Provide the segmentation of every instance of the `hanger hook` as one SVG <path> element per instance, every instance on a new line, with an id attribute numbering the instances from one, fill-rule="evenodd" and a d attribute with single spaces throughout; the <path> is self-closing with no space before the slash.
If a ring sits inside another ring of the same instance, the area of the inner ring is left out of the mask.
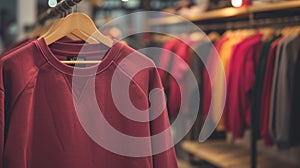
<path id="1" fill-rule="evenodd" d="M 66 0 L 66 3 L 70 8 L 71 6 L 72 12 L 77 12 L 78 10 L 78 3 L 73 1 L 74 0 L 67 1 L 69 0 Z M 71 5 L 67 3 L 69 2 L 73 3 Z M 73 6 L 74 6 L 74 7 L 73 8 Z"/>
<path id="2" fill-rule="evenodd" d="M 62 14 L 61 15 L 61 17 L 64 17 L 65 13 L 65 9 L 64 6 L 59 6 L 57 9 L 58 13 Z"/>
<path id="3" fill-rule="evenodd" d="M 78 4 L 76 3 L 73 9 L 74 11 L 72 12 L 78 12 Z"/>
<path id="4" fill-rule="evenodd" d="M 69 0 L 64 1 L 66 2 L 66 5 L 71 9 L 68 9 L 68 12 L 72 13 L 73 11 L 72 6 L 75 4 L 73 0 L 67 1 Z M 72 4 L 68 4 L 71 2 L 72 2 Z"/>
<path id="5" fill-rule="evenodd" d="M 67 6 L 68 7 L 64 9 L 66 9 L 66 13 L 67 15 L 71 13 L 72 12 L 72 8 L 73 4 L 71 4 L 70 6 L 69 1 L 65 1 Z"/>

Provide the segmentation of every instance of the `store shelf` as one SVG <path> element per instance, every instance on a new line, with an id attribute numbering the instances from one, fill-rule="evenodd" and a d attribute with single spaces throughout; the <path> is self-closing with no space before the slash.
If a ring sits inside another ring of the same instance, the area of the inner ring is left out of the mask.
<path id="1" fill-rule="evenodd" d="M 219 19 L 231 18 L 241 16 L 247 16 L 252 13 L 254 14 L 259 13 L 266 13 L 270 12 L 286 10 L 291 9 L 295 9 L 300 10 L 300 1 L 296 0 L 298 1 L 288 1 L 273 3 L 268 3 L 260 5 L 253 6 L 241 8 L 234 8 L 232 7 L 215 10 L 188 17 L 186 17 L 186 19 L 193 22 L 197 22 L 210 20 Z M 153 26 L 160 25 L 167 25 L 184 23 L 186 21 L 179 16 L 175 16 L 171 15 L 173 16 L 168 16 L 160 18 L 158 18 L 150 20 L 149 24 Z"/>
<path id="2" fill-rule="evenodd" d="M 151 26 L 160 25 L 169 25 L 183 23 L 184 21 L 182 17 L 178 16 L 166 16 L 162 18 L 151 19 L 149 22 L 149 23 Z"/>
<path id="3" fill-rule="evenodd" d="M 290 9 L 299 8 L 300 11 L 300 2 L 299 0 L 295 0 L 293 1 L 289 1 L 273 3 L 266 4 L 262 5 L 252 6 L 250 7 L 250 11 L 255 13 L 260 12 L 267 12 L 272 11 L 283 10 Z"/>
<path id="4" fill-rule="evenodd" d="M 232 17 L 242 15 L 247 15 L 249 12 L 249 8 L 226 8 L 222 9 L 206 12 L 196 16 L 187 17 L 185 18 L 180 16 L 176 16 L 172 15 L 173 16 L 168 16 L 161 18 L 153 19 L 149 21 L 150 25 L 164 25 L 179 24 L 185 22 L 185 19 L 189 21 L 197 21 L 208 20 L 224 18 Z"/>
<path id="5" fill-rule="evenodd" d="M 228 7 L 230 8 L 225 8 L 217 10 L 210 11 L 202 14 L 202 15 L 195 16 L 188 18 L 187 19 L 191 21 L 200 21 L 205 20 L 220 19 L 232 17 L 243 15 L 245 15 L 249 14 L 249 8 L 236 8 Z"/>
<path id="6" fill-rule="evenodd" d="M 241 145 L 230 144 L 225 141 L 221 140 L 222 141 L 210 141 L 203 143 L 192 141 L 185 141 L 181 144 L 183 149 L 192 154 L 198 157 L 202 160 L 204 160 L 218 167 L 223 168 L 249 168 L 250 162 L 250 151 L 244 147 L 240 146 Z M 267 168 L 279 167 L 292 168 L 296 168 L 296 166 L 291 165 L 282 161 L 259 154 L 257 158 L 258 163 L 258 167 Z"/>

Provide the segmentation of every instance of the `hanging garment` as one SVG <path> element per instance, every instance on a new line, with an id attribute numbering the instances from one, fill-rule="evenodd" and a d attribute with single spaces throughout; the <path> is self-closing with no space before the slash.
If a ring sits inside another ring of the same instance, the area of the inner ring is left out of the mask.
<path id="1" fill-rule="evenodd" d="M 168 89 L 169 87 L 169 81 L 168 72 L 170 72 L 172 67 L 171 66 L 173 62 L 173 58 L 172 54 L 174 54 L 175 50 L 175 49 L 180 42 L 178 39 L 174 39 L 164 45 L 163 48 L 162 54 L 158 62 L 158 67 L 161 67 L 166 69 L 167 71 L 166 73 L 166 71 L 160 69 L 158 70 L 163 83 L 163 86 Z"/>
<path id="2" fill-rule="evenodd" d="M 263 81 L 263 86 L 260 101 L 260 108 L 259 112 L 260 116 L 260 134 L 262 138 L 263 138 L 266 145 L 272 145 L 272 141 L 271 136 L 269 130 L 270 107 L 271 93 L 271 89 L 273 78 L 274 66 L 276 53 L 277 47 L 282 38 L 280 38 L 276 40 L 271 44 L 267 59 L 267 64 L 265 70 Z"/>
<path id="3" fill-rule="evenodd" d="M 216 129 L 220 131 L 224 130 L 224 127 L 223 120 L 218 117 L 222 116 L 222 115 L 225 102 L 226 92 L 226 76 L 225 76 L 230 58 L 231 58 L 232 54 L 233 47 L 243 39 L 240 37 L 231 37 L 230 39 L 223 43 L 223 44 L 219 51 L 219 55 L 221 63 L 221 66 L 216 66 L 215 72 L 216 74 L 213 80 L 214 82 L 212 87 L 214 90 L 213 100 L 212 100 L 214 103 L 212 107 L 213 117 L 213 122 L 218 125 Z"/>
<path id="4" fill-rule="evenodd" d="M 175 112 L 177 111 L 172 111 L 170 110 L 170 106 L 173 106 L 173 103 L 172 105 L 169 98 L 170 96 L 170 82 L 171 78 L 169 73 L 167 72 L 171 72 L 174 59 L 175 56 L 174 55 L 176 47 L 180 44 L 180 40 L 176 39 L 173 39 L 164 45 L 163 48 L 161 55 L 158 62 L 158 67 L 162 68 L 163 69 L 158 69 L 159 74 L 163 84 L 163 86 L 165 89 L 165 90 L 167 97 L 167 103 L 169 115 L 171 117 L 175 117 L 177 113 Z M 166 70 L 163 70 L 164 69 Z"/>
<path id="5" fill-rule="evenodd" d="M 129 93 L 132 104 L 140 110 L 146 110 L 144 116 L 154 117 L 152 115 L 158 111 L 156 104 L 155 98 L 149 112 L 149 92 L 154 89 L 163 89 L 156 68 L 148 68 L 131 77 L 135 68 L 142 64 L 153 65 L 152 61 L 122 43 L 118 42 L 108 51 L 99 66 L 83 67 L 74 67 L 60 63 L 59 58 L 69 59 L 67 55 L 75 55 L 74 51 L 81 51 L 74 45 L 70 47 L 66 45 L 56 49 L 56 45 L 47 46 L 44 39 L 36 40 L 1 59 L 0 64 L 1 75 L 0 94 L 0 162 L 1 168 L 22 168 L 26 167 L 35 168 L 80 168 L 84 167 L 93 168 L 105 167 L 114 168 L 128 167 L 133 168 L 149 168 L 168 167 L 177 168 L 177 162 L 173 147 L 156 155 L 141 157 L 127 157 L 111 152 L 102 146 L 98 145 L 95 140 L 90 137 L 87 131 L 91 131 L 82 125 L 82 120 L 95 131 L 100 139 L 105 140 L 115 147 L 122 147 L 125 151 L 139 149 L 141 146 L 119 138 L 113 138 L 113 132 L 107 129 L 105 122 L 99 122 L 99 118 L 94 116 L 102 115 L 109 124 L 118 132 L 135 137 L 150 137 L 142 148 L 151 151 L 162 145 L 168 145 L 172 142 L 169 131 L 162 141 L 153 141 L 151 136 L 158 134 L 170 127 L 166 109 L 155 119 L 150 122 L 142 122 L 134 121 L 123 116 L 120 112 L 127 109 L 119 109 L 113 99 L 111 88 L 114 71 L 120 72 L 120 77 L 125 80 L 130 79 L 129 89 L 121 85 L 112 89 L 118 93 L 126 89 Z M 98 113 L 91 107 L 95 106 L 88 95 L 95 94 L 96 106 L 102 110 Z M 91 55 L 99 54 L 94 51 L 89 52 L 83 52 L 83 57 L 87 58 Z M 71 82 L 70 77 L 75 77 L 82 82 Z M 97 45 L 90 48 L 102 48 Z M 134 53 L 134 59 L 128 56 Z M 79 74 L 72 74 L 77 70 Z M 96 84 L 92 89 L 91 84 Z M 162 96 L 159 100 L 164 100 Z"/>
<path id="6" fill-rule="evenodd" d="M 204 63 L 208 58 L 210 53 L 213 46 L 213 43 L 208 41 L 208 42 L 203 41 L 205 42 L 201 42 L 194 47 L 196 52 L 192 51 L 190 55 L 189 61 L 190 63 L 189 64 L 193 73 L 193 74 L 196 79 L 198 84 L 198 88 L 197 88 L 191 83 L 188 84 L 189 96 L 189 101 L 188 99 L 189 105 L 189 109 L 193 109 L 198 108 L 194 105 L 199 104 L 198 114 L 196 120 L 187 137 L 190 140 L 198 140 L 201 128 L 202 128 L 203 120 L 203 114 L 201 110 L 201 101 L 203 98 L 202 93 L 203 77 Z M 197 95 L 200 95 L 200 105 L 197 98 L 197 97 Z M 199 54 L 200 52 L 200 55 L 196 55 Z"/>
<path id="7" fill-rule="evenodd" d="M 21 48 L 26 45 L 33 41 L 33 40 L 28 39 L 24 39 L 17 43 L 12 45 L 13 46 L 10 46 L 5 50 L 1 53 L 0 57 L 2 57 L 11 53 L 12 52 L 13 52 L 19 49 L 20 48 Z"/>
<path id="8" fill-rule="evenodd" d="M 275 137 L 275 124 L 274 119 L 275 121 L 275 116 L 273 112 L 274 106 L 274 102 L 276 99 L 276 97 L 274 97 L 277 85 L 279 66 L 279 61 L 280 63 L 283 47 L 284 46 L 286 42 L 286 38 L 285 38 L 279 42 L 277 47 L 275 57 L 274 64 L 273 79 L 271 83 L 271 94 L 270 104 L 269 121 L 269 132 L 272 140 L 274 143 Z"/>
<path id="9" fill-rule="evenodd" d="M 177 39 L 175 39 L 165 44 L 162 53 L 159 63 L 159 67 L 166 69 L 167 70 L 159 70 L 159 73 L 168 94 L 167 96 L 168 98 L 167 103 L 168 101 L 168 106 L 169 112 L 171 117 L 176 117 L 180 110 L 184 113 L 188 113 L 189 109 L 188 110 L 188 105 L 187 98 L 189 94 L 185 92 L 185 88 L 187 88 L 189 81 L 185 79 L 189 69 L 188 61 L 189 55 L 189 51 L 191 42 L 183 42 Z M 179 85 L 182 86 L 182 91 L 180 91 Z M 183 102 L 181 105 L 181 100 Z"/>
<path id="10" fill-rule="evenodd" d="M 216 66 L 216 59 L 219 57 L 218 52 L 222 46 L 229 38 L 227 37 L 223 37 L 217 41 L 216 42 L 214 46 L 214 48 L 212 48 L 206 63 L 206 66 L 203 72 L 203 82 L 201 102 L 202 111 L 205 117 L 207 116 L 211 105 L 211 97 L 212 99 L 211 91 L 212 87 L 211 78 L 214 79 L 214 77 L 216 74 L 215 70 Z M 213 76 L 209 76 L 208 71 L 212 73 Z M 213 79 L 212 82 L 214 82 Z"/>
<path id="11" fill-rule="evenodd" d="M 250 126 L 251 104 L 251 94 L 253 87 L 255 79 L 255 68 L 257 64 L 260 50 L 261 46 L 261 39 L 262 35 L 258 33 L 245 39 L 234 47 L 227 72 L 227 97 L 225 107 L 224 114 L 227 118 L 224 118 L 225 122 L 226 130 L 232 131 L 234 138 L 238 138 L 243 137 L 244 129 Z"/>
<path id="12" fill-rule="evenodd" d="M 300 39 L 300 34 L 295 35 L 285 39 L 282 46 L 282 51 L 278 59 L 276 59 L 277 68 L 277 73 L 273 74 L 275 75 L 273 82 L 273 92 L 272 94 L 273 98 L 271 102 L 271 117 L 272 115 L 271 122 L 272 129 L 275 131 L 274 136 L 275 142 L 279 148 L 287 148 L 291 146 L 291 120 L 293 116 L 291 116 L 292 106 L 292 99 L 295 87 L 294 87 L 296 63 L 298 58 L 299 47 Z"/>
<path id="13" fill-rule="evenodd" d="M 8 47 L 0 56 L 0 58 L 13 52 L 14 52 L 30 43 L 36 39 L 24 39 Z M 67 38 L 63 38 L 57 41 L 58 42 L 73 43 L 75 42 Z"/>
<path id="14" fill-rule="evenodd" d="M 300 126 L 299 117 L 300 119 L 300 112 L 299 114 L 300 108 L 300 102 L 299 104 L 300 96 L 300 82 L 299 78 L 300 70 L 300 49 L 298 46 L 298 51 L 296 63 L 295 68 L 294 79 L 294 83 L 293 87 L 294 87 L 292 95 L 292 109 L 291 113 L 290 130 L 291 137 L 290 146 L 292 147 L 296 146 L 300 146 L 300 136 L 299 132 Z M 295 47 L 294 49 L 296 49 Z"/>
<path id="15" fill-rule="evenodd" d="M 188 103 L 188 99 L 189 93 L 187 93 L 189 80 L 187 80 L 187 75 L 190 68 L 188 64 L 189 60 L 188 61 L 189 55 L 190 46 L 189 43 L 191 42 L 183 42 L 181 40 L 175 50 L 176 58 L 173 59 L 173 62 L 171 66 L 171 72 L 172 76 L 169 80 L 169 95 L 168 99 L 169 105 L 170 115 L 175 116 L 180 112 L 184 113 L 188 113 L 189 112 Z M 182 89 L 181 91 L 179 86 L 181 85 Z M 178 59 L 179 56 L 180 59 Z"/>
<path id="16" fill-rule="evenodd" d="M 259 112 L 261 104 L 260 105 L 263 90 L 264 80 L 267 62 L 271 45 L 271 44 L 281 36 L 276 36 L 275 36 L 271 39 L 263 43 L 260 53 L 258 64 L 256 68 L 256 74 L 255 81 L 253 89 L 252 102 L 252 114 L 253 112 L 256 117 L 254 118 L 259 118 L 255 124 L 257 131 L 262 130 L 263 121 L 263 117 L 261 116 Z M 255 135 L 258 136 L 260 135 Z"/>

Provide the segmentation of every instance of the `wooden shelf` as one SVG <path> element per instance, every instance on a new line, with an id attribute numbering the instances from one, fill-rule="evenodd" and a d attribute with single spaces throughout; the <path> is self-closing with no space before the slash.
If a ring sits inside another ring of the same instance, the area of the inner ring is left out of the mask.
<path id="1" fill-rule="evenodd" d="M 183 141 L 181 145 L 183 149 L 192 154 L 218 167 L 223 168 L 250 168 L 250 151 L 247 149 L 241 146 L 233 144 L 230 144 L 225 141 L 221 140 L 222 141 L 209 141 L 204 143 L 200 143 L 193 141 Z M 291 165 L 282 161 L 265 156 L 259 153 L 257 159 L 258 163 L 258 167 L 265 168 L 281 167 L 290 168 L 295 168 L 298 166 Z"/>
<path id="2" fill-rule="evenodd" d="M 234 8 L 232 7 L 226 8 L 210 11 L 193 16 L 188 17 L 184 18 L 186 19 L 193 22 L 208 21 L 206 20 L 221 19 L 230 18 L 240 16 L 246 16 L 252 13 L 254 14 L 256 13 L 269 12 L 285 10 L 290 9 L 298 9 L 298 7 L 300 12 L 300 0 L 295 0 L 297 1 L 288 1 L 273 3 L 268 3 L 260 5 L 253 6 L 241 8 Z M 152 19 L 151 19 L 149 23 L 153 26 L 158 25 L 168 25 L 184 23 L 185 21 L 181 16 L 177 16 L 171 15 L 173 16 L 168 16 L 160 18 Z"/>
<path id="3" fill-rule="evenodd" d="M 300 2 L 299 0 L 295 0 L 293 1 L 287 1 L 275 3 L 271 3 L 262 5 L 252 6 L 250 7 L 250 11 L 255 13 L 258 12 L 267 12 L 281 10 L 291 9 L 295 8 L 299 8 L 300 11 Z"/>
<path id="4" fill-rule="evenodd" d="M 168 16 L 161 18 L 151 19 L 149 22 L 149 24 L 153 26 L 158 25 L 169 25 L 183 23 L 184 21 L 182 17 L 178 16 Z"/>
<path id="5" fill-rule="evenodd" d="M 202 14 L 203 15 L 195 16 L 188 18 L 187 19 L 191 21 L 197 21 L 208 20 L 217 19 L 233 17 L 242 15 L 246 15 L 249 14 L 249 8 L 236 8 L 228 7 L 230 8 L 225 8 L 217 10 L 210 11 Z"/>

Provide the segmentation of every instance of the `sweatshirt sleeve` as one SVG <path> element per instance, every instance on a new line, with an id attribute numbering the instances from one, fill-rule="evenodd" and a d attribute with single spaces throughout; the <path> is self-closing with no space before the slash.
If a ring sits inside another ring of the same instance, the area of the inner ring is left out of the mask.
<path id="1" fill-rule="evenodd" d="M 178 167 L 175 153 L 174 148 L 172 137 L 171 138 L 170 126 L 167 109 L 164 108 L 160 116 L 152 121 L 150 122 L 151 132 L 151 140 L 153 155 L 153 168 L 176 168 Z M 150 115 L 157 112 L 161 112 L 161 106 L 157 104 L 165 103 L 162 84 L 157 70 L 155 67 L 151 71 L 149 82 L 150 81 L 149 89 L 150 97 L 150 104 L 154 106 L 150 108 Z M 159 100 L 161 102 L 155 102 Z"/>

